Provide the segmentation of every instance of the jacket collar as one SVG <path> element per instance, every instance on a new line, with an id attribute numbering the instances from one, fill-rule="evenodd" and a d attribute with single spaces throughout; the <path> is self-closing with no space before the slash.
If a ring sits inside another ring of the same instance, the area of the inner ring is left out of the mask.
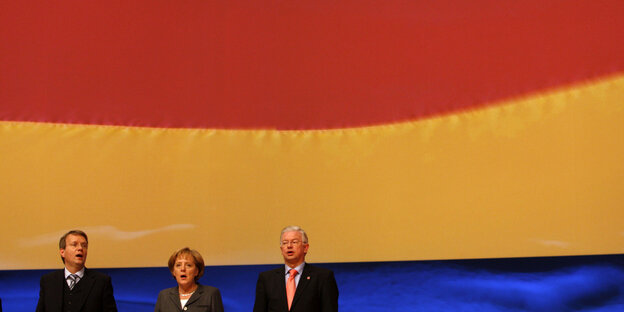
<path id="1" fill-rule="evenodd" d="M 179 296 L 179 289 L 178 287 L 174 287 L 169 290 L 168 296 L 170 299 L 178 309 L 180 312 L 182 309 L 181 304 Z M 187 306 L 193 303 L 198 300 L 201 296 L 203 292 L 203 288 L 201 284 L 197 283 L 197 288 L 193 294 L 189 299 L 186 304 L 186 306 Z"/>
<path id="2" fill-rule="evenodd" d="M 95 282 L 93 274 L 90 274 L 89 270 L 85 268 L 84 275 L 76 284 L 72 292 L 77 295 L 76 298 L 76 305 L 79 311 L 81 310 L 94 285 Z"/>
<path id="3" fill-rule="evenodd" d="M 298 300 L 302 295 L 306 288 L 314 277 L 313 270 L 310 265 L 306 264 L 304 267 L 300 277 L 299 282 L 296 289 L 291 308 L 292 311 Z M 285 283 L 281 283 L 284 284 L 285 286 Z"/>
<path id="4" fill-rule="evenodd" d="M 91 291 L 94 284 L 94 278 L 87 268 L 85 268 L 83 277 L 81 278 L 72 291 L 77 294 L 75 303 L 79 310 L 81 309 L 85 302 L 88 296 Z M 64 270 L 58 270 L 55 274 L 53 283 L 62 287 L 53 287 L 52 289 L 55 293 L 55 297 L 59 299 L 55 301 L 58 308 L 58 312 L 62 310 L 63 300 L 63 292 L 66 285 L 65 274 Z"/>

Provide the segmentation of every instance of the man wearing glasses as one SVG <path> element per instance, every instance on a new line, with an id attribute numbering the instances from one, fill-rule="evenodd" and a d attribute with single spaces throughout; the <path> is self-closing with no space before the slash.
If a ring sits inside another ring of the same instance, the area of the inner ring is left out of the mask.
<path id="1" fill-rule="evenodd" d="M 72 230 L 63 235 L 59 241 L 59 252 L 65 267 L 65 270 L 56 270 L 41 277 L 39 301 L 36 310 L 38 312 L 84 311 L 93 312 L 117 312 L 111 280 L 108 275 L 84 268 L 88 249 L 88 239 L 85 232 L 77 230 Z"/>
<path id="2" fill-rule="evenodd" d="M 260 273 L 257 284 L 254 308 L 254 312 L 330 312 L 338 311 L 338 290 L 333 271 L 311 265 L 304 261 L 309 247 L 307 235 L 304 230 L 297 226 L 288 226 L 282 230 L 280 237 L 280 246 L 285 265 L 276 269 Z"/>

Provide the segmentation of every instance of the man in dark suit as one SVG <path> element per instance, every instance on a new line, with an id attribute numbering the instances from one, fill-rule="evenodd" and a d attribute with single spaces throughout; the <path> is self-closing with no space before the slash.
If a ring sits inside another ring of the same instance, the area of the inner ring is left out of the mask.
<path id="1" fill-rule="evenodd" d="M 282 230 L 280 237 L 280 248 L 285 262 L 285 266 L 261 273 L 257 281 L 255 302 L 253 312 L 333 312 L 338 311 L 338 290 L 333 271 L 305 263 L 305 257 L 309 247 L 307 235 L 304 230 L 297 226 L 288 226 Z"/>
<path id="2" fill-rule="evenodd" d="M 59 242 L 59 247 L 61 258 L 65 266 L 65 270 L 56 270 L 41 277 L 40 284 L 40 293 L 36 311 L 41 312 L 81 311 L 96 312 L 117 312 L 116 303 L 114 298 L 112 285 L 110 277 L 104 274 L 85 268 L 88 248 L 88 237 L 83 231 L 73 230 L 62 236 Z"/>

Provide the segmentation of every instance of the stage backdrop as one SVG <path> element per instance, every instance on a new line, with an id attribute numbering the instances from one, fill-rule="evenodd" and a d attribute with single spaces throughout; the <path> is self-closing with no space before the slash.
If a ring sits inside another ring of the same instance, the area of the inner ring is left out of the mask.
<path id="1" fill-rule="evenodd" d="M 278 248 L 279 229 L 288 224 L 299 224 L 310 233 L 310 262 L 346 262 L 610 254 L 624 251 L 624 1 L 525 1 L 514 3 L 484 0 L 437 3 L 394 1 L 142 1 L 107 3 L 76 1 L 5 1 L 0 4 L 0 177 L 0 269 L 43 269 L 60 267 L 57 240 L 67 229 L 84 229 L 90 237 L 89 262 L 90 267 L 136 267 L 163 266 L 171 252 L 186 245 L 199 250 L 210 265 L 280 263 Z"/>

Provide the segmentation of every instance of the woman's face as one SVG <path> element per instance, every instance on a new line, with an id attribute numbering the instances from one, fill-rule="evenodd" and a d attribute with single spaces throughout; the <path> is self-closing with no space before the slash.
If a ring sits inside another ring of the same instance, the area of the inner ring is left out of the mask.
<path id="1" fill-rule="evenodd" d="M 179 256 L 175 261 L 172 274 L 173 274 L 179 286 L 181 286 L 184 288 L 195 284 L 195 278 L 198 274 L 199 271 L 192 257 L 184 254 Z"/>

